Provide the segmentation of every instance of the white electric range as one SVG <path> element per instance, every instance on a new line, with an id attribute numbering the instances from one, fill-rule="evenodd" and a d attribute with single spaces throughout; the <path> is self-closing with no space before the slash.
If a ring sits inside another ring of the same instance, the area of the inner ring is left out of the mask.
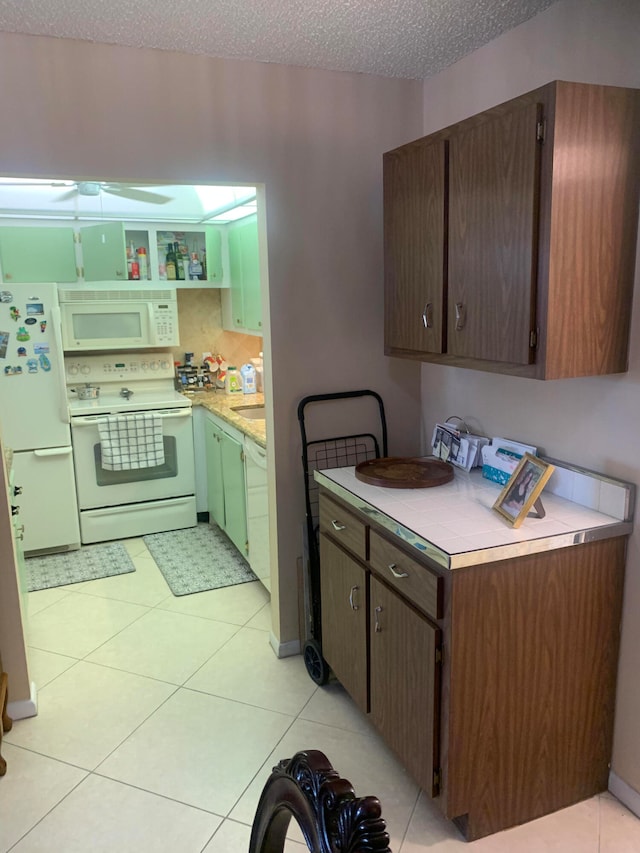
<path id="1" fill-rule="evenodd" d="M 172 356 L 169 352 L 146 354 L 138 352 L 92 355 L 71 355 L 64 358 L 80 519 L 81 542 L 85 544 L 195 526 L 197 522 L 195 492 L 194 452 L 191 401 L 175 390 Z M 113 434 L 126 435 L 139 429 L 142 421 L 155 431 L 160 455 L 147 458 L 125 453 L 115 456 L 117 464 L 112 462 Z M 78 391 L 88 385 L 99 388 L 95 399 L 78 399 Z"/>

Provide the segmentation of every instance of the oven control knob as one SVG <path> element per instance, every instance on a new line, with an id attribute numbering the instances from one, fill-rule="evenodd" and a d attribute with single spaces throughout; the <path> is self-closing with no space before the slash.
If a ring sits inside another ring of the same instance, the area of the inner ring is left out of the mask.
<path id="1" fill-rule="evenodd" d="M 162 370 L 167 370 L 169 367 L 169 362 L 165 360 L 164 360 L 160 362 L 160 366 Z"/>
<path id="2" fill-rule="evenodd" d="M 143 361 L 140 366 L 143 371 L 144 371 L 148 370 L 149 366 L 148 363 Z"/>
<path id="3" fill-rule="evenodd" d="M 74 376 L 78 374 L 78 367 L 75 365 L 70 365 L 68 368 L 68 372 L 70 375 L 74 375 Z"/>
<path id="4" fill-rule="evenodd" d="M 150 365 L 152 371 L 154 371 L 158 370 L 159 365 L 157 361 L 153 361 Z"/>
<path id="5" fill-rule="evenodd" d="M 80 371 L 82 374 L 87 375 L 90 373 L 90 369 L 89 365 L 86 365 L 86 364 L 81 366 Z"/>

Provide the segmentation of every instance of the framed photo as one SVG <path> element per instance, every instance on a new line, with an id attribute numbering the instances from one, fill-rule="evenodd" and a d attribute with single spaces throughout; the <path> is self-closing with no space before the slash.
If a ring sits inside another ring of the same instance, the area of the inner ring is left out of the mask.
<path id="1" fill-rule="evenodd" d="M 554 466 L 532 455 L 527 453 L 522 458 L 492 508 L 514 528 L 519 527 L 540 495 L 546 483 L 554 470 Z"/>

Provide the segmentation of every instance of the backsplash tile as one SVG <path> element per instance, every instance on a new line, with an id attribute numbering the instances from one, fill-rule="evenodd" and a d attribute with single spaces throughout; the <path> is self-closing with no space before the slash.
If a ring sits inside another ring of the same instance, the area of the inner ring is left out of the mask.
<path id="1" fill-rule="evenodd" d="M 257 358 L 263 347 L 262 337 L 223 330 L 222 323 L 221 293 L 219 289 L 203 288 L 177 289 L 179 324 L 181 346 L 172 348 L 174 360 L 183 363 L 185 352 L 193 352 L 197 363 L 199 363 L 203 352 L 219 353 L 226 359 L 227 363 L 239 367 L 251 358 Z"/>

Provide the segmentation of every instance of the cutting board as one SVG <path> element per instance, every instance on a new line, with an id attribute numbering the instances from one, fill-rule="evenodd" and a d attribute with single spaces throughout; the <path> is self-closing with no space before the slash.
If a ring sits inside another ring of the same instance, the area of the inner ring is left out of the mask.
<path id="1" fill-rule="evenodd" d="M 438 459 L 417 458 L 387 457 L 365 461 L 357 465 L 355 469 L 355 475 L 357 479 L 370 484 L 390 488 L 425 488 L 438 486 L 450 482 L 454 476 L 453 466 Z"/>

